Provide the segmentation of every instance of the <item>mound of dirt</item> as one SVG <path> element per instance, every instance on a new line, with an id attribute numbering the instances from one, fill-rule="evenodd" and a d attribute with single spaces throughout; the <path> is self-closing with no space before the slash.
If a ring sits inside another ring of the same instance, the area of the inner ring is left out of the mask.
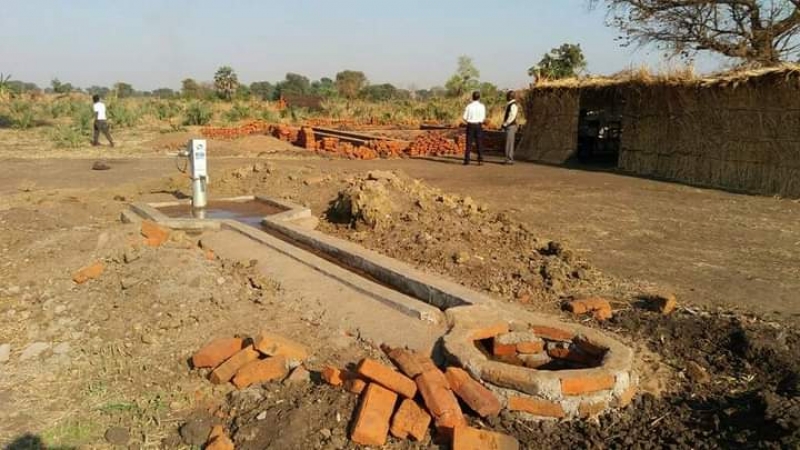
<path id="1" fill-rule="evenodd" d="M 420 267 L 446 275 L 480 290 L 488 291 L 507 298 L 528 299 L 554 299 L 578 292 L 597 276 L 596 271 L 562 243 L 540 240 L 523 224 L 514 221 L 505 213 L 492 213 L 486 205 L 478 204 L 472 198 L 446 194 L 423 183 L 392 172 L 374 171 L 349 180 L 349 185 L 340 191 L 337 198 L 331 203 L 321 227 L 325 232 L 357 242 L 369 248 Z"/>

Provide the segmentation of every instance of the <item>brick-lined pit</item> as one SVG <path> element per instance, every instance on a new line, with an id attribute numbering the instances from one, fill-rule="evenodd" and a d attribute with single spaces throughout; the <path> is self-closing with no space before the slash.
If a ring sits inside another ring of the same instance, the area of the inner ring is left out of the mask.
<path id="1" fill-rule="evenodd" d="M 452 328 L 444 338 L 444 348 L 449 358 L 483 382 L 502 399 L 506 408 L 530 419 L 570 419 L 596 416 L 610 409 L 626 407 L 635 395 L 638 378 L 632 370 L 633 353 L 630 348 L 598 331 L 581 325 L 560 322 L 557 318 L 538 314 L 479 306 L 452 308 L 446 312 Z"/>

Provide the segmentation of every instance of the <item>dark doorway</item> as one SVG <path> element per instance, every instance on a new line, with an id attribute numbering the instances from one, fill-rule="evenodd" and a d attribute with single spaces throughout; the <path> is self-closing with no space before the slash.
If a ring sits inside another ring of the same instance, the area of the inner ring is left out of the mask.
<path id="1" fill-rule="evenodd" d="M 577 159 L 581 164 L 605 167 L 617 167 L 619 158 L 623 128 L 621 100 L 611 91 L 602 90 L 582 91 L 581 96 L 578 129 L 578 147 L 576 153 Z"/>

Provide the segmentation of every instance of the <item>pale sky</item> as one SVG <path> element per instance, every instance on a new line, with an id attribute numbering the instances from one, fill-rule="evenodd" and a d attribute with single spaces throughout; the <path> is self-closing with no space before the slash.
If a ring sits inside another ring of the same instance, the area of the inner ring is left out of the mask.
<path id="1" fill-rule="evenodd" d="M 53 77 L 83 87 L 127 81 L 140 91 L 164 87 L 179 88 L 181 79 L 211 80 L 216 69 L 223 64 L 233 66 L 242 82 L 282 80 L 286 72 L 297 72 L 314 80 L 347 69 L 364 71 L 372 83 L 390 82 L 400 87 L 428 87 L 442 84 L 454 72 L 458 55 L 470 55 L 481 72 L 481 79 L 505 88 L 524 87 L 529 81 L 526 73 L 548 50 L 565 42 L 582 44 L 592 73 L 607 74 L 644 63 L 656 69 L 668 66 L 657 51 L 622 49 L 615 40 L 616 30 L 605 27 L 603 11 L 588 11 L 585 0 L 505 0 L 501 3 L 484 0 L 406 0 L 402 1 L 360 0 L 11 0 L 4 2 L 0 19 L 0 72 L 13 75 L 14 80 L 33 81 L 45 88 Z M 696 65 L 700 71 L 714 70 L 717 64 L 705 58 Z"/>

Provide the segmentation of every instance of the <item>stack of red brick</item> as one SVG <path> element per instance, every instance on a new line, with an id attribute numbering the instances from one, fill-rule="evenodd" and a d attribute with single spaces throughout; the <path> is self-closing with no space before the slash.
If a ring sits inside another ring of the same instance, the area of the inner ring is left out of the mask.
<path id="1" fill-rule="evenodd" d="M 432 132 L 418 136 L 409 146 L 407 152 L 409 156 L 414 157 L 436 155 L 434 156 L 457 155 L 461 155 L 465 152 L 463 148 L 459 148 L 453 140 L 448 139 L 441 133 Z"/>
<path id="2" fill-rule="evenodd" d="M 247 136 L 266 133 L 269 129 L 270 125 L 263 121 L 253 121 L 238 127 L 212 127 L 208 126 L 201 129 L 201 132 L 203 136 L 209 139 L 228 140 L 236 139 Z"/>
<path id="3" fill-rule="evenodd" d="M 452 448 L 458 450 L 490 448 L 508 450 L 520 448 L 518 442 L 510 436 L 469 427 L 459 402 L 459 398 L 476 414 L 481 417 L 497 416 L 502 408 L 500 401 L 494 394 L 462 369 L 450 367 L 443 373 L 430 358 L 408 350 L 385 348 L 387 355 L 399 371 L 371 359 L 364 359 L 353 372 L 328 366 L 323 372 L 323 379 L 333 386 L 344 386 L 348 391 L 362 395 L 351 432 L 351 439 L 360 445 L 381 446 L 387 442 L 389 432 L 398 439 L 424 440 L 432 423 L 440 440 L 452 442 Z"/>

